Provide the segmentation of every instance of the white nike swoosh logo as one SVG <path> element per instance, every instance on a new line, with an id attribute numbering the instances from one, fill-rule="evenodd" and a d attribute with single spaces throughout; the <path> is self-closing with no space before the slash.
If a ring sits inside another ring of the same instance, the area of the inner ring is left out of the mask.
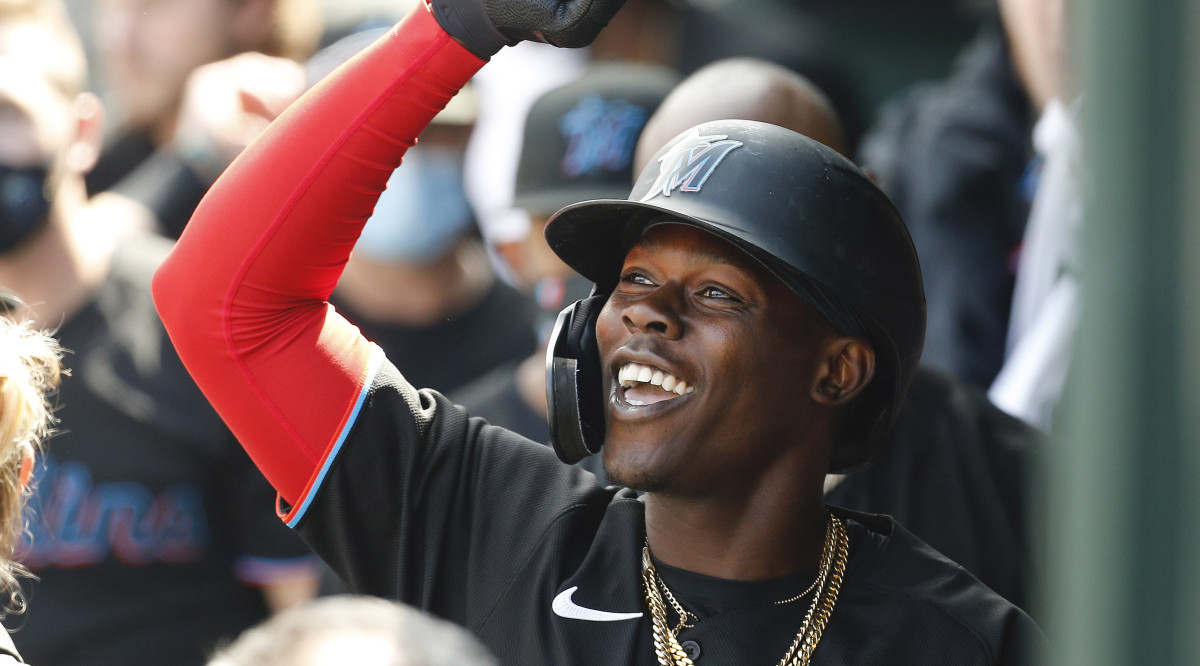
<path id="1" fill-rule="evenodd" d="M 603 611 L 586 608 L 573 603 L 572 596 L 578 588 L 574 587 L 561 591 L 553 601 L 552 608 L 555 614 L 562 618 L 604 622 L 619 621 L 639 618 L 644 614 L 640 612 L 630 613 L 620 613 Z"/>

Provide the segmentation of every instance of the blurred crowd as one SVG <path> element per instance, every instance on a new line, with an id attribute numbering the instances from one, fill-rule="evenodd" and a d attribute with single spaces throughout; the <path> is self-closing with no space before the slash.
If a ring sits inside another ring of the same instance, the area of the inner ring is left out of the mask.
<path id="1" fill-rule="evenodd" d="M 926 0 L 919 2 L 791 0 L 630 0 L 590 48 L 571 52 L 528 42 L 502 51 L 434 121 L 388 183 L 331 300 L 417 386 L 436 389 L 490 422 L 547 443 L 544 345 L 557 313 L 592 287 L 550 252 L 541 230 L 557 209 L 579 200 L 626 197 L 637 173 L 673 135 L 701 121 L 733 117 L 769 121 L 817 138 L 869 170 L 903 213 L 921 260 L 929 314 L 923 361 L 884 458 L 864 472 L 826 480 L 829 503 L 892 516 L 1010 600 L 1035 614 L 1029 512 L 1030 461 L 1050 425 L 1065 378 L 1078 309 L 1079 93 L 1071 84 L 1064 37 L 1065 0 Z M 0 405 L 0 454 L 0 491 L 28 495 L 25 531 L 8 529 L 8 499 L 0 496 L 0 559 L 32 574 L 13 587 L 6 624 L 26 662 L 37 664 L 261 664 L 269 654 L 303 634 L 318 643 L 313 627 L 377 638 L 379 650 L 340 663 L 381 664 L 404 644 L 462 645 L 459 660 L 429 655 L 427 663 L 493 663 L 468 638 L 395 604 L 331 596 L 345 589 L 276 516 L 275 495 L 182 368 L 150 302 L 149 279 L 213 181 L 294 99 L 398 21 L 411 6 L 407 0 L 0 0 L 0 282 L 5 318 L 25 332 L 48 331 L 70 376 L 50 379 L 31 385 L 53 408 L 19 431 L 7 397 Z M 0 352 L 0 389 L 9 390 L 33 361 L 8 341 Z M 604 478 L 595 456 L 579 463 Z M 229 642 L 274 615 L 256 634 Z"/>

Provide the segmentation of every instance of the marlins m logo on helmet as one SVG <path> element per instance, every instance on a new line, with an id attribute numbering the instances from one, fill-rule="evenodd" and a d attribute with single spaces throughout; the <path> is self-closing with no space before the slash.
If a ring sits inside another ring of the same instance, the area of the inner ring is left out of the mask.
<path id="1" fill-rule="evenodd" d="M 659 195 L 670 196 L 673 190 L 678 189 L 684 192 L 698 192 L 715 169 L 730 151 L 743 145 L 741 141 L 729 140 L 726 135 L 700 135 L 697 129 L 693 129 L 681 137 L 658 159 L 660 166 L 659 175 L 650 189 L 639 201 L 645 202 Z"/>

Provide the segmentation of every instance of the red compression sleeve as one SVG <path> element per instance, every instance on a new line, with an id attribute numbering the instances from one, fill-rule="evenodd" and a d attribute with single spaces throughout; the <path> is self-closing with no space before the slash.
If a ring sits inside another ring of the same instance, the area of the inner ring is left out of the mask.
<path id="1" fill-rule="evenodd" d="M 362 227 L 393 170 L 422 129 L 484 63 L 446 35 L 422 3 L 385 36 L 302 97 L 230 166 L 202 201 L 170 257 L 157 272 L 153 287 L 155 302 L 179 354 L 202 390 L 285 501 L 293 503 L 300 498 L 351 414 L 364 383 L 371 345 L 327 303 Z"/>

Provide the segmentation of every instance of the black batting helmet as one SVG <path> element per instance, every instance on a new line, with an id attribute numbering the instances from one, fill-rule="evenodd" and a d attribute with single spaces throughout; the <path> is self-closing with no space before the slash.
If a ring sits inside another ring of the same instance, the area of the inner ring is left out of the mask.
<path id="1" fill-rule="evenodd" d="M 863 171 L 838 153 L 805 136 L 777 126 L 754 121 L 726 120 L 703 123 L 681 134 L 661 149 L 641 173 L 628 199 L 587 201 L 562 208 L 547 224 L 546 241 L 564 262 L 596 284 L 594 297 L 563 312 L 548 354 L 551 435 L 560 457 L 570 462 L 599 450 L 604 428 L 599 359 L 594 340 L 595 315 L 617 283 L 626 252 L 650 223 L 667 219 L 704 229 L 742 249 L 817 308 L 843 334 L 862 334 L 871 342 L 877 356 L 876 371 L 834 453 L 830 472 L 846 472 L 865 466 L 880 454 L 921 355 L 925 328 L 925 302 L 918 259 L 906 227 L 890 200 Z"/>

